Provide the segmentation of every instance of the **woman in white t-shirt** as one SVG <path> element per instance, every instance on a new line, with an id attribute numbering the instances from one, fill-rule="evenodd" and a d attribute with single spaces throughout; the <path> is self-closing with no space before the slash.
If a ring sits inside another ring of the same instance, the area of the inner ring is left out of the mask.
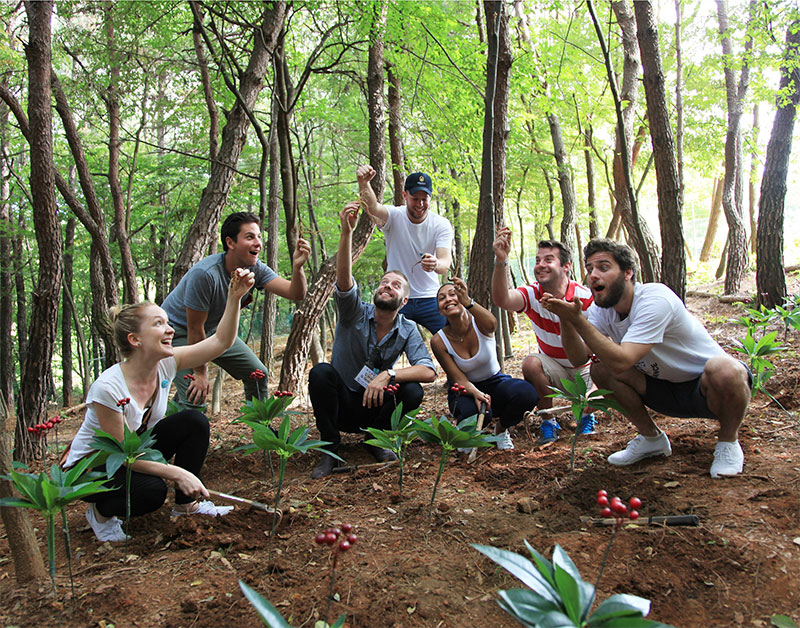
<path id="1" fill-rule="evenodd" d="M 466 284 L 460 278 L 454 277 L 452 283 L 443 284 L 437 294 L 438 309 L 447 320 L 447 324 L 431 339 L 431 348 L 448 377 L 448 404 L 452 415 L 458 421 L 478 413 L 479 405 L 484 402 L 488 405 L 485 417 L 487 425 L 493 416 L 497 421 L 495 432 L 500 435 L 497 445 L 498 449 L 514 449 L 508 428 L 519 423 L 526 412 L 535 407 L 538 401 L 538 395 L 534 387 L 528 381 L 513 378 L 501 372 L 496 353 L 494 334 L 497 324 L 495 317 L 486 309 L 469 297 Z M 457 383 L 458 390 L 452 390 Z"/>
<path id="2" fill-rule="evenodd" d="M 209 422 L 198 410 L 186 410 L 165 417 L 171 384 L 177 371 L 211 361 L 232 346 L 238 331 L 240 300 L 254 284 L 254 274 L 240 267 L 232 275 L 225 312 L 214 334 L 196 344 L 180 347 L 172 347 L 173 330 L 163 309 L 148 302 L 125 306 L 113 313 L 115 340 L 124 359 L 102 373 L 89 390 L 84 421 L 74 439 L 64 466 L 68 468 L 93 451 L 91 444 L 96 429 L 101 429 L 121 441 L 124 436 L 123 420 L 131 431 L 153 428 L 155 446 L 168 461 L 174 458 L 173 464 L 139 460 L 133 464 L 130 489 L 131 515 L 136 516 L 157 510 L 166 501 L 168 481 L 175 483 L 175 502 L 172 515 L 201 514 L 216 516 L 227 514 L 233 507 L 220 507 L 207 500 L 209 494 L 199 477 L 209 444 Z M 85 516 L 100 541 L 121 541 L 126 539 L 119 517 L 126 513 L 125 465 L 108 482 L 115 490 L 90 496 L 86 501 L 92 502 Z"/>

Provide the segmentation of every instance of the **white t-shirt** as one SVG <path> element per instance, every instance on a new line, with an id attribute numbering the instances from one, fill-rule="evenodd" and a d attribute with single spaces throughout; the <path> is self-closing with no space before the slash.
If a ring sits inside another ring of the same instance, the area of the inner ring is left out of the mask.
<path id="1" fill-rule="evenodd" d="M 456 365 L 467 377 L 472 383 L 483 381 L 500 372 L 500 367 L 498 362 L 494 337 L 484 335 L 478 327 L 473 316 L 472 325 L 478 337 L 478 351 L 471 358 L 464 358 L 457 354 L 453 348 L 443 329 L 437 332 L 444 344 L 447 351 L 453 359 Z"/>
<path id="2" fill-rule="evenodd" d="M 68 468 L 74 465 L 84 456 L 95 450 L 90 445 L 95 435 L 95 430 L 100 428 L 99 420 L 93 406 L 95 402 L 107 407 L 113 411 L 122 413 L 129 430 L 135 431 L 141 426 L 145 408 L 140 408 L 128 390 L 119 362 L 103 372 L 90 388 L 87 397 L 87 411 L 83 422 L 72 442 L 70 453 L 64 466 Z M 150 429 L 164 417 L 167 409 L 170 387 L 176 373 L 176 363 L 173 356 L 161 360 L 158 365 L 158 384 L 147 428 Z M 130 398 L 130 402 L 122 407 L 117 405 L 118 400 Z"/>
<path id="3" fill-rule="evenodd" d="M 412 223 L 407 214 L 406 206 L 386 206 L 388 213 L 387 222 L 379 229 L 384 233 L 386 242 L 387 270 L 398 270 L 405 274 L 410 283 L 410 298 L 424 298 L 435 297 L 440 286 L 439 275 L 433 271 L 427 272 L 422 269 L 420 262 L 421 254 L 428 253 L 434 255 L 437 248 L 451 249 L 454 236 L 453 228 L 447 219 L 430 211 L 424 221 L 419 224 Z"/>
<path id="4" fill-rule="evenodd" d="M 640 371 L 654 378 L 675 382 L 689 381 L 701 375 L 707 362 L 712 356 L 725 354 L 723 349 L 714 341 L 701 323 L 688 311 L 683 303 L 671 289 L 660 283 L 638 284 L 634 285 L 634 297 L 629 315 L 623 321 L 614 308 L 591 307 L 586 313 L 588 319 L 599 331 L 619 344 L 623 342 L 655 345 L 635 366 Z"/>

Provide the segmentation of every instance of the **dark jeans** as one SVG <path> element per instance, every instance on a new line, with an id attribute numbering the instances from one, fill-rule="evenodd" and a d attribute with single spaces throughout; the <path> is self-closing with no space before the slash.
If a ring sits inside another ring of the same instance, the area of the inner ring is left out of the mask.
<path id="1" fill-rule="evenodd" d="M 437 301 L 435 297 L 427 298 L 410 298 L 407 303 L 400 311 L 406 318 L 415 322 L 424 327 L 433 334 L 443 328 L 447 322 L 445 317 L 439 311 Z"/>
<path id="2" fill-rule="evenodd" d="M 341 441 L 340 432 L 361 433 L 363 428 L 372 427 L 388 430 L 391 426 L 391 415 L 397 404 L 402 402 L 404 413 L 418 408 L 423 398 L 423 390 L 418 382 L 400 383 L 398 392 L 393 395 L 389 393 L 384 393 L 384 403 L 379 407 L 367 408 L 362 405 L 363 389 L 353 392 L 347 387 L 338 372 L 328 363 L 319 363 L 312 368 L 309 375 L 309 393 L 321 439 L 331 443 L 330 447 L 336 448 Z"/>
<path id="3" fill-rule="evenodd" d="M 174 464 L 190 472 L 199 477 L 208 450 L 210 429 L 208 420 L 204 414 L 195 410 L 185 410 L 169 416 L 156 423 L 153 429 L 153 435 L 156 440 L 154 448 L 160 451 L 167 461 L 174 457 Z M 130 493 L 131 515 L 138 516 L 157 510 L 166 500 L 168 489 L 166 482 L 160 477 L 133 471 L 131 475 Z M 119 516 L 124 517 L 126 512 L 126 495 L 125 484 L 127 467 L 123 465 L 106 484 L 115 490 L 88 496 L 85 501 L 95 503 L 98 512 L 104 517 Z M 175 503 L 180 504 L 188 503 L 194 500 L 176 489 Z M 106 471 L 104 466 L 94 469 L 100 471 Z"/>
<path id="4" fill-rule="evenodd" d="M 480 391 L 491 396 L 491 407 L 487 412 L 484 419 L 484 425 L 488 424 L 492 417 L 497 417 L 502 427 L 502 431 L 521 422 L 524 413 L 534 408 L 538 402 L 538 395 L 533 385 L 525 380 L 512 378 L 508 374 L 499 373 L 487 379 L 479 382 L 472 382 Z M 459 395 L 449 389 L 448 396 L 448 404 L 452 415 L 457 422 L 474 415 L 478 414 L 478 408 L 474 398 L 469 394 Z M 452 386 L 452 382 L 448 382 L 448 389 Z"/>

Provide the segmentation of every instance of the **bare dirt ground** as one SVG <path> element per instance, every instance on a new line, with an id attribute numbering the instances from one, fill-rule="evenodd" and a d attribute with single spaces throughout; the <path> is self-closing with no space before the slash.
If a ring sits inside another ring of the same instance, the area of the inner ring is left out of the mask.
<path id="1" fill-rule="evenodd" d="M 463 456 L 453 456 L 442 478 L 431 522 L 427 507 L 438 463 L 439 450 L 418 441 L 411 445 L 402 503 L 396 503 L 397 469 L 339 474 L 313 482 L 309 476 L 317 455 L 291 458 L 282 495 L 285 513 L 274 539 L 274 560 L 267 562 L 269 515 L 238 507 L 229 517 L 170 519 L 170 505 L 131 522 L 133 538 L 128 547 L 97 543 L 85 521 L 83 503 L 68 509 L 75 554 L 76 598 L 72 600 L 63 548 L 59 538 L 58 602 L 52 600 L 49 583 L 22 589 L 16 585 L 5 533 L 0 540 L 0 626 L 194 627 L 257 626 L 261 621 L 240 592 L 237 581 L 244 580 L 272 601 L 293 626 L 310 626 L 325 616 L 328 593 L 328 553 L 313 542 L 316 532 L 345 521 L 355 524 L 359 542 L 340 560 L 330 620 L 345 612 L 350 628 L 517 626 L 497 605 L 497 589 L 518 587 L 519 583 L 469 546 L 476 541 L 524 553 L 523 539 L 549 557 L 555 544 L 565 547 L 587 581 L 594 582 L 611 529 L 591 525 L 581 518 L 598 515 L 595 492 L 602 488 L 626 500 L 634 494 L 643 500 L 642 515 L 698 514 L 699 527 L 629 526 L 618 534 L 598 590 L 598 600 L 614 593 L 634 593 L 652 600 L 651 618 L 682 627 L 770 626 L 769 616 L 780 612 L 800 622 L 800 454 L 798 332 L 789 335 L 767 388 L 786 411 L 761 393 L 753 399 L 740 435 L 746 459 L 742 476 L 718 481 L 708 477 L 715 440 L 715 424 L 704 420 L 658 419 L 672 441 L 673 455 L 618 469 L 604 460 L 635 434 L 622 416 L 601 415 L 598 434 L 579 442 L 575 474 L 569 476 L 569 433 L 551 448 L 537 449 L 523 426 L 516 427 L 514 451 L 483 450 L 471 466 Z M 268 503 L 275 497 L 259 455 L 245 456 L 232 450 L 250 437 L 246 427 L 232 422 L 243 399 L 237 382 L 227 385 L 223 412 L 212 419 L 212 449 L 203 474 L 207 487 Z M 690 297 L 688 304 L 726 349 L 743 329 L 727 322 L 741 307 Z M 423 414 L 444 413 L 446 404 L 442 378 L 427 388 Z M 505 371 L 514 374 L 532 341 L 525 321 Z M 351 463 L 372 462 L 355 436 L 349 436 L 342 455 Z M 313 422 L 309 409 L 300 403 L 292 423 Z M 43 538 L 44 522 L 34 513 L 34 522 Z M 791 292 L 798 292 L 797 280 L 791 277 Z"/>

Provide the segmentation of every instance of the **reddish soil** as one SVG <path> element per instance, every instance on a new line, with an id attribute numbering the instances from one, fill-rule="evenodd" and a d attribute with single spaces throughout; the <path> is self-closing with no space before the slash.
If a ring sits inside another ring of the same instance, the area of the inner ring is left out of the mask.
<path id="1" fill-rule="evenodd" d="M 52 601 L 49 583 L 22 589 L 16 585 L 5 533 L 0 541 L 1 626 L 90 626 L 205 627 L 261 625 L 258 616 L 241 594 L 237 581 L 244 580 L 268 598 L 294 626 L 310 626 L 327 612 L 329 552 L 313 543 L 316 532 L 347 520 L 357 526 L 358 542 L 339 562 L 331 619 L 345 612 L 349 628 L 517 626 L 496 604 L 498 589 L 519 587 L 517 581 L 469 546 L 476 541 L 524 553 L 524 539 L 549 558 L 555 543 L 567 550 L 586 580 L 594 583 L 611 528 L 593 526 L 581 518 L 598 515 L 595 494 L 600 487 L 625 499 L 635 494 L 643 500 L 642 515 L 697 514 L 699 527 L 629 526 L 618 533 L 597 595 L 600 600 L 613 593 L 632 593 L 652 600 L 651 618 L 682 627 L 770 626 L 770 615 L 780 612 L 800 622 L 800 456 L 798 332 L 788 337 L 775 374 L 766 387 L 786 411 L 761 393 L 753 399 L 740 435 L 746 458 L 744 475 L 717 481 L 708 476 L 715 440 L 715 425 L 711 421 L 658 418 L 673 444 L 673 457 L 648 460 L 626 468 L 611 468 L 604 459 L 634 435 L 628 423 L 620 416 L 601 415 L 598 435 L 579 441 L 575 473 L 569 474 L 569 440 L 566 434 L 551 448 L 537 449 L 522 425 L 515 430 L 515 451 L 483 450 L 471 466 L 462 455 L 453 456 L 441 480 L 431 520 L 427 508 L 439 459 L 438 449 L 416 442 L 410 448 L 402 504 L 397 502 L 397 469 L 339 474 L 315 482 L 309 478 L 316 454 L 290 459 L 282 499 L 284 515 L 273 541 L 273 560 L 268 563 L 269 515 L 240 508 L 220 519 L 201 517 L 171 519 L 169 506 L 131 522 L 133 538 L 128 547 L 97 543 L 85 521 L 82 503 L 68 509 L 73 542 L 76 599 L 72 599 L 63 548 L 58 540 L 57 602 Z M 208 487 L 270 504 L 275 495 L 259 455 L 245 456 L 232 450 L 250 436 L 244 427 L 233 423 L 242 393 L 235 381 L 227 387 L 224 411 L 212 421 L 212 449 L 203 476 Z M 689 299 L 689 304 L 725 348 L 743 329 L 725 321 L 741 310 L 709 299 Z M 446 403 L 441 379 L 427 388 L 424 413 L 443 412 Z M 351 464 L 372 462 L 351 435 L 342 454 Z M 517 374 L 524 347 L 506 364 L 506 371 Z M 313 420 L 303 406 L 292 421 L 299 425 Z M 34 514 L 34 521 L 43 535 L 43 521 Z"/>

